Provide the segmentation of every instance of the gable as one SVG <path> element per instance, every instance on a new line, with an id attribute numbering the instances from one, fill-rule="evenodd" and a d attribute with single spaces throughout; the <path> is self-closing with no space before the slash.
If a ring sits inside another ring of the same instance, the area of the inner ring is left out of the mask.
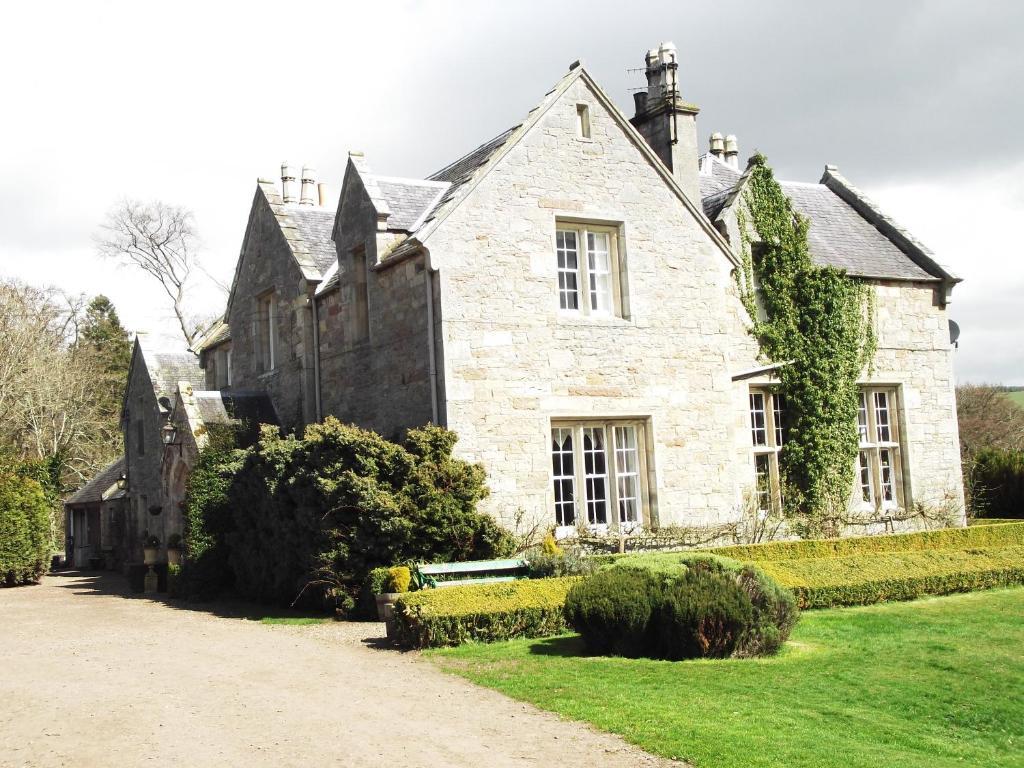
<path id="1" fill-rule="evenodd" d="M 507 131 L 430 178 L 452 178 L 452 187 L 429 216 L 423 228 L 413 235 L 424 245 L 450 214 L 472 195 L 481 182 L 530 134 L 537 131 L 554 105 L 558 104 L 578 82 L 586 89 L 595 104 L 600 106 L 628 143 L 659 177 L 661 183 L 680 201 L 688 216 L 701 228 L 719 253 L 735 267 L 738 263 L 728 244 L 697 207 L 687 197 L 668 169 L 626 117 L 583 68 L 577 65 L 561 80 L 529 114 L 522 124 Z M 555 125 L 547 126 L 542 130 L 570 135 L 575 134 L 575 123 L 561 120 Z"/>

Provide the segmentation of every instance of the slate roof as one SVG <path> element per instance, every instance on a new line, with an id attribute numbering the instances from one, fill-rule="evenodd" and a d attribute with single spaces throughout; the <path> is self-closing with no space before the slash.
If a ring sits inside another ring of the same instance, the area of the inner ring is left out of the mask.
<path id="1" fill-rule="evenodd" d="M 195 345 L 194 350 L 197 353 L 201 353 L 207 350 L 231 339 L 230 328 L 228 324 L 222 318 L 215 321 L 207 331 L 205 336 Z"/>
<path id="2" fill-rule="evenodd" d="M 809 219 L 811 223 L 808 233 L 808 240 L 812 257 L 817 265 L 839 267 L 856 276 L 921 280 L 936 280 L 934 276 L 913 261 L 889 239 L 826 186 L 820 184 L 781 182 L 782 191 L 791 199 L 794 210 Z"/>
<path id="3" fill-rule="evenodd" d="M 258 437 L 260 424 L 281 425 L 270 396 L 266 392 L 256 391 L 230 390 L 231 391 L 194 391 L 193 395 L 199 415 L 205 425 L 240 423 L 246 427 L 245 434 L 241 436 L 243 445 L 253 443 Z"/>
<path id="4" fill-rule="evenodd" d="M 306 245 L 320 272 L 324 272 L 338 259 L 332 235 L 335 218 L 335 210 L 326 207 L 292 204 L 285 204 L 285 210 L 294 223 L 299 235 Z"/>
<path id="5" fill-rule="evenodd" d="M 418 225 L 428 212 L 434 208 L 450 185 L 446 182 L 440 182 L 375 176 L 376 183 L 387 202 L 392 214 L 387 218 L 387 229 L 410 232 Z"/>
<path id="6" fill-rule="evenodd" d="M 455 197 L 461 187 L 471 179 L 475 171 L 489 160 L 493 154 L 501 148 L 520 125 L 516 125 L 496 136 L 428 177 L 428 180 L 448 182 L 450 186 L 445 194 L 434 207 L 435 212 Z M 425 221 L 429 221 L 432 216 L 428 216 Z"/>
<path id="7" fill-rule="evenodd" d="M 178 381 L 187 381 L 197 389 L 205 387 L 205 375 L 195 354 L 187 352 L 149 351 L 139 344 L 157 397 L 171 396 L 176 392 Z"/>
<path id="8" fill-rule="evenodd" d="M 80 505 L 97 503 L 102 502 L 104 493 L 112 487 L 125 471 L 125 460 L 123 456 L 102 469 L 90 480 L 65 500 L 65 505 Z M 108 496 L 108 499 L 119 498 L 124 495 L 124 491 L 118 491 Z"/>
<path id="9" fill-rule="evenodd" d="M 925 269 L 912 256 L 825 184 L 779 181 L 783 191 L 791 200 L 794 210 L 810 220 L 808 239 L 812 259 L 817 265 L 841 268 L 856 276 L 888 279 L 934 281 L 945 276 Z M 741 174 L 716 158 L 706 153 L 701 159 L 699 180 L 704 212 L 712 220 L 716 219 L 730 202 Z"/>

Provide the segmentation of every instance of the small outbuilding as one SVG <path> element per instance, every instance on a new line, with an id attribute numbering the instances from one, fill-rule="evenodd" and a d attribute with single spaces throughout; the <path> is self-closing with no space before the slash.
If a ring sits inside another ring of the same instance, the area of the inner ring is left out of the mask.
<path id="1" fill-rule="evenodd" d="M 126 553 L 119 551 L 125 512 L 125 459 L 121 457 L 104 468 L 64 502 L 66 535 L 65 552 L 67 566 L 76 568 L 101 567 L 111 569 L 117 567 L 124 558 Z"/>

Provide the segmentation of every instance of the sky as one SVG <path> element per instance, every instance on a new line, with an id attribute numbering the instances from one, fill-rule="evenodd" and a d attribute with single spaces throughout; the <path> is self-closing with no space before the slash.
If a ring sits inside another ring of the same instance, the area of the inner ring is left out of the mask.
<path id="1" fill-rule="evenodd" d="M 122 198 L 156 199 L 193 209 L 208 271 L 229 284 L 258 177 L 278 178 L 281 161 L 314 166 L 336 196 L 349 150 L 361 150 L 376 173 L 421 178 L 520 121 L 578 58 L 626 113 L 632 114 L 630 89 L 643 86 L 643 54 L 666 39 L 679 47 L 681 95 L 702 108 L 697 122 L 702 146 L 712 131 L 737 134 L 742 157 L 763 151 L 781 179 L 817 181 L 826 162 L 832 164 L 935 252 L 937 259 L 965 281 L 955 289 L 949 313 L 963 329 L 955 363 L 958 380 L 1024 385 L 1023 254 L 1014 224 L 1024 215 L 1024 2 L 772 1 L 529 2 L 264 3 L 22 2 L 3 9 L 5 40 L 0 52 L 0 276 L 112 298 L 128 328 L 157 335 L 175 334 L 173 318 L 150 278 L 96 257 L 93 239 L 106 211 Z M 208 284 L 196 286 L 194 312 L 211 315 L 223 305 L 223 295 Z"/>

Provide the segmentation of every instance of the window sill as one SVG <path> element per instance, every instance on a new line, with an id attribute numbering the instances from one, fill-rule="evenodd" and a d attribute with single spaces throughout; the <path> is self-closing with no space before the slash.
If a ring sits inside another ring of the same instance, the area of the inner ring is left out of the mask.
<path id="1" fill-rule="evenodd" d="M 564 310 L 558 310 L 557 316 L 560 324 L 570 325 L 604 327 L 637 327 L 634 318 L 626 318 L 613 315 L 604 315 L 586 314 Z"/>
<path id="2" fill-rule="evenodd" d="M 258 374 L 257 378 L 261 380 L 269 379 L 277 375 L 280 369 L 276 367 L 275 368 L 262 372 Z"/>

